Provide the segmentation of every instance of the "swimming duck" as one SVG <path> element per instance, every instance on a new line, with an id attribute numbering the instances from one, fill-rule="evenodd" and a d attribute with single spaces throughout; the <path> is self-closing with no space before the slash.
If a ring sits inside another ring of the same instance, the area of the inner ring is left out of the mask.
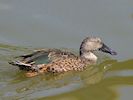
<path id="1" fill-rule="evenodd" d="M 94 53 L 94 51 L 100 50 L 100 51 L 111 54 L 112 55 L 116 55 L 117 53 L 104 44 L 100 38 L 98 37 L 86 37 L 82 42 L 80 46 L 79 52 L 79 56 L 77 56 L 74 54 L 70 52 L 64 51 L 62 51 L 58 49 L 44 49 L 38 50 L 31 54 L 20 56 L 24 58 L 20 61 L 13 61 L 11 64 L 18 66 L 22 69 L 29 71 L 25 74 L 29 77 L 32 77 L 38 75 L 38 74 L 47 72 L 54 73 L 60 73 L 70 71 L 81 71 L 85 69 L 88 66 L 96 63 L 97 59 L 97 57 Z M 35 64 L 33 61 L 39 57 L 46 54 L 47 54 L 49 59 L 52 61 L 47 64 Z"/>

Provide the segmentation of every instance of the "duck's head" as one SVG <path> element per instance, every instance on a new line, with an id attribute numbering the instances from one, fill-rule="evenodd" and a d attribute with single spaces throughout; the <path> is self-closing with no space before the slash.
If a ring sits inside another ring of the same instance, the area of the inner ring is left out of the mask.
<path id="1" fill-rule="evenodd" d="M 117 55 L 117 53 L 102 42 L 102 40 L 98 37 L 88 37 L 84 39 L 80 46 L 80 56 L 90 59 L 91 59 L 91 57 L 95 59 L 96 61 L 97 57 L 93 54 L 93 50 L 94 51 L 98 50 L 112 55 Z"/>

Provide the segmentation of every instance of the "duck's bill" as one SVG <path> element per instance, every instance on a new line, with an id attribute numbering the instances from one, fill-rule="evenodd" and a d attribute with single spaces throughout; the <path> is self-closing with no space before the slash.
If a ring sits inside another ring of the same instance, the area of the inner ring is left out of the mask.
<path id="1" fill-rule="evenodd" d="M 108 53 L 112 55 L 117 55 L 117 53 L 113 50 L 104 44 L 103 45 L 99 50 L 103 52 Z"/>

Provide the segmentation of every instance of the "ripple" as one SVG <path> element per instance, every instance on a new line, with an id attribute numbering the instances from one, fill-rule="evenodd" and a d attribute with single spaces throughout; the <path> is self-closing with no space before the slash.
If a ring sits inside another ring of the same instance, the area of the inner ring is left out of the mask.
<path id="1" fill-rule="evenodd" d="M 111 71 L 106 74 L 106 77 L 110 77 L 119 76 L 128 77 L 129 76 L 133 76 L 133 70 L 124 70 L 120 71 Z"/>

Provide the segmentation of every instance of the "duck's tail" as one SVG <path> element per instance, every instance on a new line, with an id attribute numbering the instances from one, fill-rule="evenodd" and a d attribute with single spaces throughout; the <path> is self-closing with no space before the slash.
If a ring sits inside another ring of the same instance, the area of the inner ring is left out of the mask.
<path id="1" fill-rule="evenodd" d="M 16 66 L 18 66 L 20 70 L 23 70 L 28 71 L 27 75 L 26 76 L 30 77 L 34 76 L 38 73 L 46 72 L 45 71 L 46 69 L 44 65 L 39 65 L 35 64 L 35 62 L 34 61 L 38 58 L 42 56 L 48 55 L 51 51 L 60 51 L 57 49 L 58 50 L 54 49 L 40 49 L 42 50 L 37 50 L 30 54 L 28 54 L 20 56 L 18 56 L 23 58 L 21 60 L 17 60 L 9 62 L 9 64 Z M 42 70 L 40 70 L 41 68 L 42 66 Z"/>
<path id="2" fill-rule="evenodd" d="M 34 71 L 38 71 L 37 65 L 30 63 L 25 63 L 21 61 L 17 60 L 18 61 L 13 61 L 8 63 L 12 65 L 18 66 L 20 70 L 31 71 L 29 70 Z"/>
<path id="3" fill-rule="evenodd" d="M 12 65 L 18 66 L 20 70 L 23 70 L 28 71 L 26 74 L 27 77 L 32 77 L 37 75 L 41 73 L 43 73 L 47 71 L 47 65 L 43 64 L 36 65 L 36 64 L 25 63 L 18 60 L 19 61 L 13 61 L 8 63 Z"/>

